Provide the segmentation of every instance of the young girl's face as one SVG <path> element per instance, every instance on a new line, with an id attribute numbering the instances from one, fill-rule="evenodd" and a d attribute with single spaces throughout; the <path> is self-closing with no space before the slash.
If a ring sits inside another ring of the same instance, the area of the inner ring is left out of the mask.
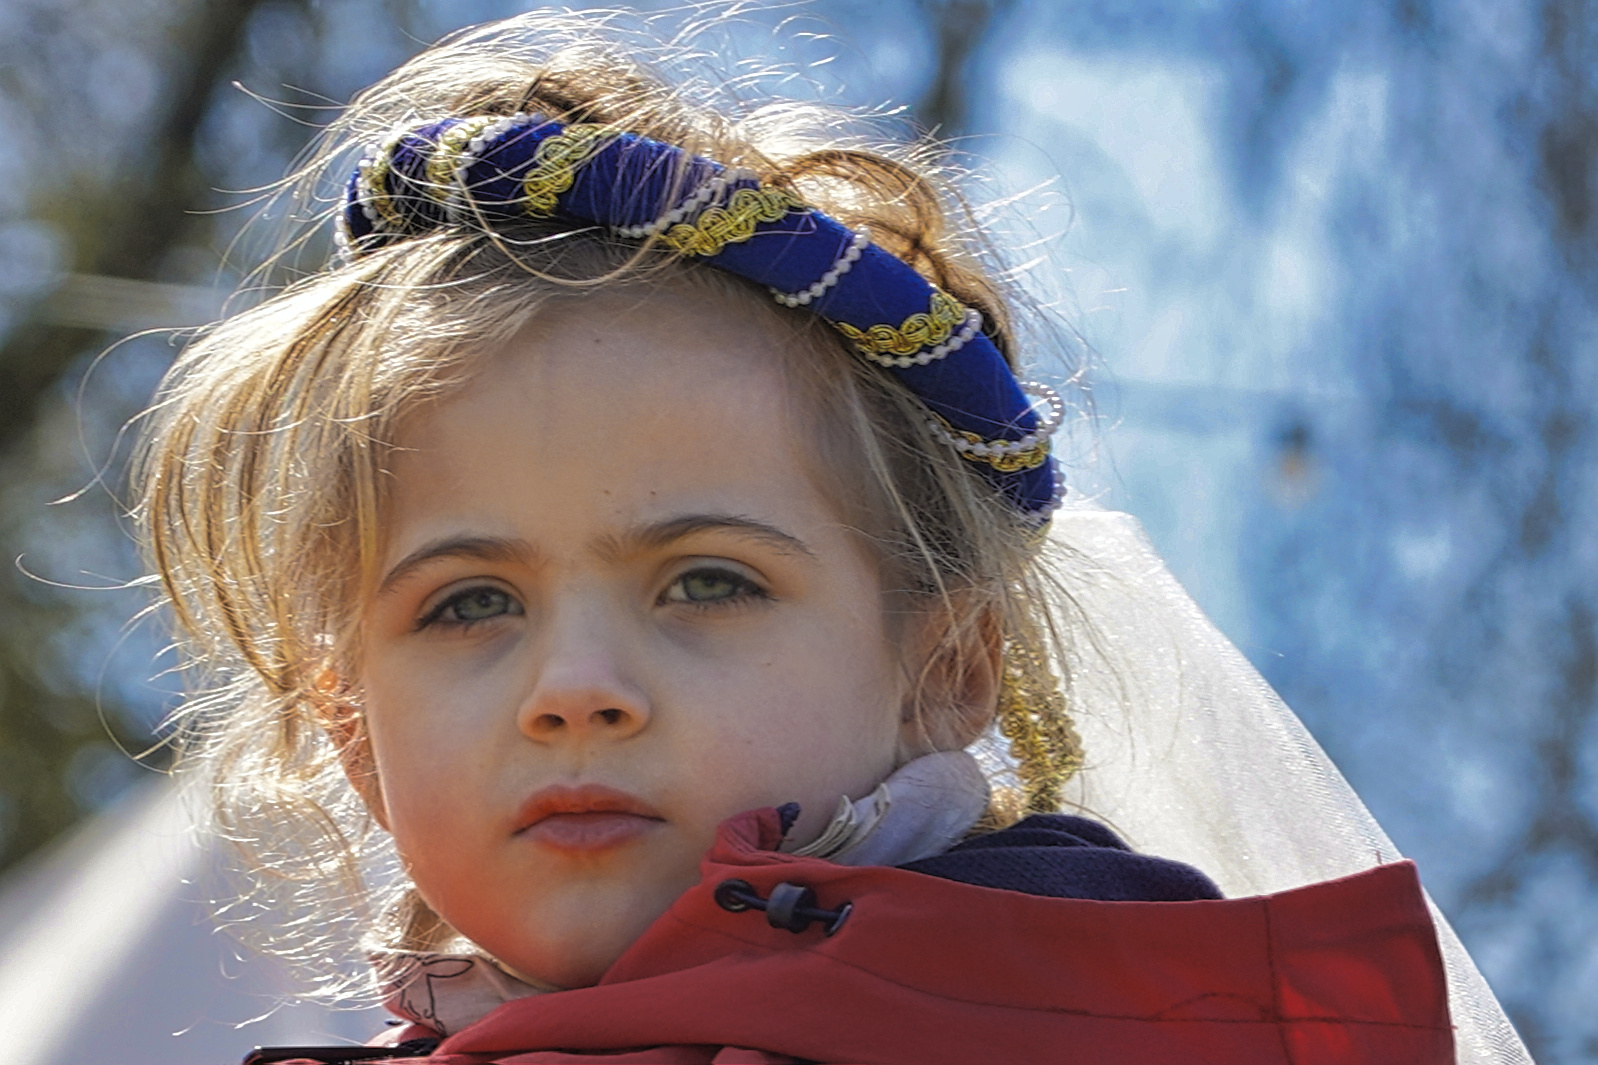
<path id="1" fill-rule="evenodd" d="M 819 492 L 797 402 L 782 374 L 784 334 L 765 313 L 738 300 L 674 287 L 652 293 L 614 292 L 554 309 L 485 364 L 467 386 L 409 420 L 392 471 L 381 586 L 363 606 L 362 690 L 378 787 L 366 790 L 425 900 L 459 931 L 524 975 L 561 986 L 589 985 L 689 885 L 720 821 L 745 809 L 799 801 L 797 836 L 814 837 L 843 796 L 863 796 L 894 768 L 908 668 L 889 638 L 878 566 Z"/>

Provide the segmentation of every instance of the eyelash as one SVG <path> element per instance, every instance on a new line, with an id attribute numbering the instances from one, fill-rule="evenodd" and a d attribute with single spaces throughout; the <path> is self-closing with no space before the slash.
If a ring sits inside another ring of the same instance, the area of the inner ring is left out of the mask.
<path id="1" fill-rule="evenodd" d="M 673 579 L 660 596 L 659 603 L 697 611 L 724 610 L 748 605 L 753 601 L 768 600 L 772 598 L 767 590 L 750 578 L 730 568 L 715 566 L 700 566 L 683 572 Z M 680 599 L 669 598 L 670 592 L 692 577 L 712 577 L 722 579 L 735 586 L 732 593 L 723 597 L 705 600 L 693 600 L 685 597 Z"/>
<path id="2" fill-rule="evenodd" d="M 524 613 L 522 606 L 511 593 L 502 588 L 492 585 L 478 585 L 465 588 L 450 595 L 424 614 L 415 625 L 419 631 L 439 624 L 460 631 L 508 616 L 518 616 Z M 484 593 L 502 596 L 507 606 L 503 612 L 483 618 L 467 619 L 458 618 L 452 619 L 445 616 L 450 609 Z"/>
<path id="3" fill-rule="evenodd" d="M 729 568 L 702 565 L 678 575 L 661 594 L 658 602 L 697 611 L 723 610 L 747 604 L 753 600 L 770 600 L 771 594 L 751 579 Z M 441 625 L 461 631 L 508 616 L 519 616 L 525 613 L 521 604 L 511 593 L 495 585 L 479 585 L 466 588 L 452 594 L 427 611 L 414 626 L 419 630 Z M 711 577 L 721 579 L 733 585 L 732 593 L 718 598 L 697 600 L 686 598 L 671 598 L 669 593 L 693 577 Z M 465 619 L 448 617 L 448 611 L 484 593 L 504 597 L 506 609 L 489 617 Z"/>

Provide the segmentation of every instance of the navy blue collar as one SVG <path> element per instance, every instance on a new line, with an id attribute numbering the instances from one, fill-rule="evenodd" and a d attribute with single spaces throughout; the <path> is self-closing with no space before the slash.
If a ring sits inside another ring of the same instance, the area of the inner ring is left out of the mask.
<path id="1" fill-rule="evenodd" d="M 903 869 L 960 882 L 1040 896 L 1108 901 L 1186 901 L 1223 898 L 1219 889 L 1205 874 L 1186 864 L 1133 852 L 1117 835 L 1101 824 L 1085 818 L 1066 815 L 1033 815 L 1003 830 L 971 837 L 943 854 L 904 865 Z"/>

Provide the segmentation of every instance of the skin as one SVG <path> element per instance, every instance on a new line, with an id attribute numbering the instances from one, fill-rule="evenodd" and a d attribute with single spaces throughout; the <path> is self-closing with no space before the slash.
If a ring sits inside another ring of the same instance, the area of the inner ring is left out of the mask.
<path id="1" fill-rule="evenodd" d="M 361 689 L 371 775 L 354 776 L 428 904 L 456 929 L 527 978 L 561 987 L 588 986 L 689 886 L 721 820 L 748 809 L 796 801 L 804 808 L 794 833 L 804 842 L 820 832 L 842 796 L 864 796 L 892 770 L 910 728 L 904 722 L 908 664 L 890 637 L 877 564 L 818 491 L 769 313 L 736 297 L 666 289 L 601 295 L 539 315 L 536 327 L 487 357 L 469 384 L 408 420 L 393 465 L 381 586 L 362 607 Z M 603 818 L 566 817 L 566 832 L 525 829 L 525 802 L 551 785 L 602 785 L 633 796 L 651 816 L 623 816 L 611 842 Z"/>

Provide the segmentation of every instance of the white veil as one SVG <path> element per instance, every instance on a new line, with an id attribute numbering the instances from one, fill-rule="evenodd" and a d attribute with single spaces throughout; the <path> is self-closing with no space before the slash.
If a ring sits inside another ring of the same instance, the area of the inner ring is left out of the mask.
<path id="1" fill-rule="evenodd" d="M 1354 873 L 1401 855 L 1293 712 L 1205 616 L 1167 570 L 1133 517 L 1094 508 L 1066 505 L 1054 518 L 1049 540 L 1063 550 L 1056 579 L 1097 637 L 1072 666 L 1071 705 L 1087 754 L 1087 765 L 1067 787 L 1065 801 L 1111 824 L 1139 850 L 1191 863 L 1212 877 L 1229 897 L 1270 893 Z M 1462 1065 L 1519 1065 L 1532 1059 L 1446 919 L 1432 906 L 1448 974 L 1458 1060 Z"/>

